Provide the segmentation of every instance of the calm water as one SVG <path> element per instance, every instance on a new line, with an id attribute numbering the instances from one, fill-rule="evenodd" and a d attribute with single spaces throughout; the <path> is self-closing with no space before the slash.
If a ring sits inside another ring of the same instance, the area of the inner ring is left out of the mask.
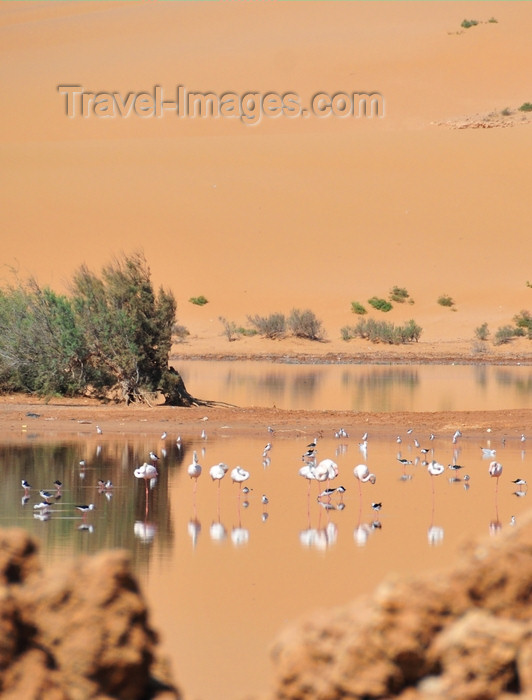
<path id="1" fill-rule="evenodd" d="M 408 365 L 296 365 L 257 361 L 233 362 L 208 362 L 188 360 L 180 360 L 175 363 L 183 378 L 188 389 L 193 395 L 245 406 L 275 407 L 286 409 L 354 410 L 376 412 L 407 411 L 481 410 L 532 407 L 532 367 L 524 366 Z"/>
<path id="2" fill-rule="evenodd" d="M 519 492 L 510 480 L 529 475 L 530 455 L 516 433 L 507 436 L 504 446 L 501 437 L 463 435 L 455 446 L 450 439 L 455 426 L 431 441 L 426 434 L 407 433 L 408 426 L 397 426 L 391 434 L 369 435 L 366 455 L 360 450 L 361 428 L 345 424 L 350 436 L 340 439 L 326 433 L 318 441 L 318 458 L 335 458 L 341 472 L 333 484 L 347 488 L 342 499 L 335 494 L 326 507 L 317 501 L 318 483 L 309 484 L 298 473 L 306 446 L 314 436 L 287 431 L 270 434 L 264 425 L 264 438 L 232 438 L 229 425 L 226 437 L 210 438 L 200 438 L 201 425 L 182 435 L 181 447 L 176 446 L 177 428 L 169 423 L 167 439 L 109 434 L 81 438 L 70 434 L 47 440 L 38 419 L 31 420 L 27 433 L 0 446 L 4 484 L 0 493 L 2 526 L 22 526 L 41 539 L 43 555 L 50 564 L 82 552 L 94 552 L 106 547 L 124 547 L 131 552 L 133 565 L 149 601 L 153 624 L 159 630 L 165 650 L 171 655 L 176 678 L 188 700 L 237 700 L 267 687 L 271 671 L 268 652 L 277 633 L 290 621 L 317 607 L 338 605 L 369 591 L 390 572 L 407 573 L 440 568 L 453 560 L 459 542 L 465 537 L 499 532 L 510 527 L 511 515 L 518 520 L 529 504 L 526 490 Z M 208 468 L 220 461 L 248 468 L 250 493 L 242 496 L 227 474 L 219 489 L 208 477 Z M 146 498 L 144 484 L 133 477 L 133 469 L 147 459 L 150 449 L 159 453 L 159 479 Z M 33 506 L 40 501 L 39 488 L 50 488 L 57 478 L 63 482 L 61 498 L 54 499 L 49 520 L 37 519 Z M 414 438 L 439 462 L 465 465 L 457 474 L 448 469 L 432 483 Z M 504 468 L 497 494 L 480 447 L 493 447 Z M 377 476 L 376 485 L 363 484 L 360 495 L 352 467 L 364 461 Z M 204 469 L 195 494 L 186 470 L 196 449 Z M 93 502 L 97 507 L 83 520 L 74 505 Z M 100 493 L 97 480 L 112 479 L 113 489 Z M 26 499 L 20 483 L 23 477 L 33 486 Z M 263 448 L 269 440 L 273 445 L 264 461 Z M 381 511 L 372 510 L 371 502 L 382 502 Z M 401 465 L 398 453 L 413 463 Z M 262 494 L 267 494 L 270 503 L 262 505 Z"/>

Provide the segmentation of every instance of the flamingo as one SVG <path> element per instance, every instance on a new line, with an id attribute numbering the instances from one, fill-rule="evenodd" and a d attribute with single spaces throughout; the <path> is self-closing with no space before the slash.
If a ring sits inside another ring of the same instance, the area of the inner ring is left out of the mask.
<path id="1" fill-rule="evenodd" d="M 311 481 L 316 479 L 314 471 L 314 464 L 307 464 L 298 471 L 299 475 L 307 479 L 308 483 L 308 494 L 310 494 Z"/>
<path id="2" fill-rule="evenodd" d="M 148 496 L 148 482 L 157 477 L 158 473 L 156 468 L 154 465 L 146 463 L 134 470 L 134 476 L 139 479 L 145 479 L 146 497 Z"/>
<path id="3" fill-rule="evenodd" d="M 220 483 L 223 478 L 228 470 L 228 466 L 225 463 L 221 462 L 210 468 L 209 473 L 213 481 L 218 481 L 218 488 L 220 488 Z"/>
<path id="4" fill-rule="evenodd" d="M 369 482 L 374 485 L 376 481 L 376 475 L 370 472 L 366 464 L 359 464 L 353 469 L 355 478 L 359 480 L 359 491 L 361 495 L 361 483 L 365 483 Z"/>
<path id="5" fill-rule="evenodd" d="M 250 478 L 250 473 L 241 467 L 237 466 L 232 470 L 230 475 L 233 483 L 239 483 L 239 499 L 240 497 L 242 487 L 242 483 Z"/>
<path id="6" fill-rule="evenodd" d="M 190 477 L 194 479 L 194 493 L 196 493 L 197 481 L 202 472 L 202 468 L 198 461 L 197 453 L 194 449 L 193 456 L 193 462 L 188 466 L 187 471 Z"/>
<path id="7" fill-rule="evenodd" d="M 427 466 L 428 471 L 431 476 L 432 488 L 434 494 L 434 482 L 433 480 L 434 476 L 438 476 L 444 473 L 445 467 L 440 463 L 433 459 Z"/>
<path id="8" fill-rule="evenodd" d="M 338 475 L 338 465 L 331 459 L 327 458 L 318 463 L 318 464 L 314 469 L 314 475 L 316 480 L 320 482 L 327 480 L 328 487 L 330 487 L 330 480 L 336 478 Z"/>
<path id="9" fill-rule="evenodd" d="M 496 478 L 496 494 L 498 491 L 498 487 L 499 479 L 503 470 L 503 465 L 496 461 L 491 461 L 489 467 L 489 473 L 491 477 Z"/>

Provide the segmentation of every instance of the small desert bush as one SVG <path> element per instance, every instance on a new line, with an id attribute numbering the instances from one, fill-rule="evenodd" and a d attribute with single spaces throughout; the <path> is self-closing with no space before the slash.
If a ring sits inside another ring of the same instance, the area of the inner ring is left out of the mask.
<path id="1" fill-rule="evenodd" d="M 478 20 L 470 19 L 471 20 L 464 19 L 461 24 L 461 27 L 465 29 L 470 28 L 479 24 Z"/>
<path id="2" fill-rule="evenodd" d="M 185 338 L 189 336 L 190 334 L 189 330 L 183 325 L 175 323 L 172 329 L 172 340 L 175 342 L 184 342 Z"/>
<path id="3" fill-rule="evenodd" d="M 288 326 L 291 332 L 297 337 L 306 338 L 312 340 L 323 340 L 323 335 L 322 324 L 311 310 L 305 310 L 293 309 L 288 319 Z"/>
<path id="4" fill-rule="evenodd" d="M 472 343 L 471 348 L 471 354 L 484 354 L 488 351 L 487 350 L 486 344 L 477 340 Z"/>
<path id="5" fill-rule="evenodd" d="M 523 335 L 526 334 L 529 339 L 532 339 L 532 314 L 526 310 L 522 310 L 520 313 L 515 315 L 512 319 L 518 329 L 521 330 Z"/>
<path id="6" fill-rule="evenodd" d="M 488 21 L 488 23 L 498 23 L 498 21 L 495 17 L 491 17 Z"/>
<path id="7" fill-rule="evenodd" d="M 518 109 L 523 112 L 531 112 L 532 110 L 532 103 L 528 102 L 526 102 L 522 104 Z"/>
<path id="8" fill-rule="evenodd" d="M 506 325 L 498 328 L 494 336 L 493 343 L 495 345 L 499 345 L 509 343 L 516 335 L 516 329 L 510 325 Z"/>
<path id="9" fill-rule="evenodd" d="M 422 329 L 413 319 L 401 326 L 396 326 L 394 323 L 372 319 L 362 319 L 353 327 L 346 326 L 341 329 L 341 336 L 343 340 L 349 340 L 353 338 L 362 338 L 374 343 L 402 344 L 414 341 L 418 342 Z"/>
<path id="10" fill-rule="evenodd" d="M 390 311 L 393 307 L 391 303 L 385 299 L 374 296 L 374 297 L 368 299 L 368 303 L 374 308 L 381 311 L 386 312 Z"/>
<path id="11" fill-rule="evenodd" d="M 404 303 L 410 296 L 406 288 L 402 288 L 394 285 L 390 291 L 389 296 L 390 301 L 400 303 Z"/>
<path id="12" fill-rule="evenodd" d="M 201 306 L 205 305 L 209 302 L 208 301 L 206 297 L 202 295 L 198 296 L 189 298 L 189 302 L 195 305 Z"/>
<path id="13" fill-rule="evenodd" d="M 278 338 L 284 336 L 286 333 L 286 319 L 283 313 L 273 313 L 266 317 L 258 315 L 248 316 L 248 320 L 258 333 L 268 338 Z"/>
<path id="14" fill-rule="evenodd" d="M 219 316 L 219 320 L 222 324 L 223 328 L 223 333 L 226 337 L 229 342 L 235 341 L 238 336 L 238 328 L 235 322 L 228 320 L 224 317 Z"/>
<path id="15" fill-rule="evenodd" d="M 437 302 L 440 305 L 446 307 L 453 307 L 455 304 L 455 300 L 454 302 L 453 298 L 446 294 L 443 294 L 438 297 Z"/>
<path id="16" fill-rule="evenodd" d="M 485 341 L 487 340 L 489 335 L 489 331 L 487 322 L 485 322 L 475 329 L 475 335 L 476 339 L 481 341 Z"/>
<path id="17" fill-rule="evenodd" d="M 505 116 L 509 116 L 512 114 L 512 110 L 509 108 L 507 107 L 502 110 L 501 111 L 501 115 Z"/>
<path id="18" fill-rule="evenodd" d="M 351 302 L 351 311 L 356 314 L 359 315 L 365 315 L 367 312 L 366 308 L 363 305 L 356 301 L 352 301 L 354 302 Z"/>
<path id="19" fill-rule="evenodd" d="M 257 334 L 257 330 L 245 328 L 237 325 L 234 321 L 230 321 L 223 317 L 219 317 L 219 321 L 222 323 L 223 329 L 223 333 L 227 338 L 229 342 L 235 341 L 240 336 L 252 336 Z"/>

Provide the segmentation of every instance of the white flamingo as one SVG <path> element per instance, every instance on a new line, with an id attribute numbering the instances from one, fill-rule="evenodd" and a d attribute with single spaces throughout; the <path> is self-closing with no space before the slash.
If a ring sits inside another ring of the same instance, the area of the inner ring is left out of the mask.
<path id="1" fill-rule="evenodd" d="M 224 477 L 228 470 L 228 466 L 225 463 L 221 462 L 212 466 L 209 471 L 210 476 L 213 481 L 218 481 L 218 488 L 220 488 L 221 481 Z"/>
<path id="2" fill-rule="evenodd" d="M 202 468 L 198 461 L 197 453 L 194 449 L 193 456 L 193 461 L 187 468 L 187 472 L 190 477 L 194 479 L 194 493 L 196 493 L 197 481 L 202 472 Z"/>
<path id="3" fill-rule="evenodd" d="M 433 460 L 427 464 L 427 469 L 431 477 L 432 489 L 434 495 L 434 477 L 440 475 L 444 473 L 445 469 L 444 465 L 443 465 L 435 460 Z"/>
<path id="4" fill-rule="evenodd" d="M 366 464 L 359 464 L 353 469 L 355 478 L 359 480 L 359 490 L 361 490 L 361 483 L 365 483 L 369 482 L 374 485 L 376 481 L 376 475 L 370 472 Z"/>
<path id="5" fill-rule="evenodd" d="M 336 478 L 338 475 L 338 465 L 331 459 L 327 458 L 318 463 L 318 464 L 314 469 L 314 475 L 316 480 L 320 482 L 327 480 L 328 487 L 330 487 L 330 480 Z"/>
<path id="6" fill-rule="evenodd" d="M 239 483 L 239 497 L 242 487 L 242 483 L 250 478 L 250 473 L 241 467 L 237 466 L 232 470 L 230 475 L 233 483 Z"/>
<path id="7" fill-rule="evenodd" d="M 298 470 L 299 475 L 307 479 L 308 483 L 308 494 L 310 494 L 311 481 L 316 480 L 316 477 L 314 472 L 314 468 L 315 468 L 313 464 L 307 464 Z"/>
<path id="8" fill-rule="evenodd" d="M 139 479 L 144 479 L 146 492 L 146 498 L 148 495 L 148 481 L 155 480 L 158 474 L 156 467 L 152 464 L 145 463 L 143 465 L 134 470 L 134 476 Z"/>

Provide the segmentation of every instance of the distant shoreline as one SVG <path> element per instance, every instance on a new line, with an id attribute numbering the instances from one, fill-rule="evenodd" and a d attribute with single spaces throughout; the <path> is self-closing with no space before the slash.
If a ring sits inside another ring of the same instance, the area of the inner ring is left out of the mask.
<path id="1" fill-rule="evenodd" d="M 205 361 L 266 361 L 282 364 L 335 364 L 380 365 L 395 364 L 412 365 L 417 364 L 440 365 L 471 365 L 532 366 L 532 357 L 517 355 L 484 355 L 479 357 L 448 354 L 435 355 L 431 354 L 415 354 L 403 355 L 383 352 L 372 354 L 359 353 L 297 354 L 297 355 L 277 353 L 243 354 L 214 352 L 210 354 L 171 354 L 170 363 L 177 363 L 184 360 Z"/>

